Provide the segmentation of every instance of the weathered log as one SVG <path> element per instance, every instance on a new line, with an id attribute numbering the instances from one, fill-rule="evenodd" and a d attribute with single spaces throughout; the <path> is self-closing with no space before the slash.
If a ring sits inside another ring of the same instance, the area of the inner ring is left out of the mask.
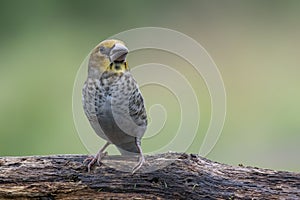
<path id="1" fill-rule="evenodd" d="M 0 157 L 0 199 L 9 199 L 13 198 L 24 199 L 120 199 L 199 199 L 207 198 L 208 199 L 300 199 L 300 173 L 277 171 L 252 167 L 236 166 L 231 166 L 224 164 L 217 163 L 193 154 L 177 153 L 167 153 L 148 156 L 146 156 L 146 165 L 141 168 L 141 170 L 134 174 L 124 171 L 120 171 L 112 167 L 110 163 L 117 163 L 121 166 L 131 166 L 128 160 L 115 156 L 109 156 L 105 157 L 103 165 L 93 167 L 90 173 L 87 172 L 87 168 L 81 163 L 88 157 L 83 155 L 64 155 L 42 156 L 16 157 Z M 149 170 L 153 166 L 159 166 L 164 167 L 153 171 Z M 166 166 L 162 165 L 167 162 Z"/>

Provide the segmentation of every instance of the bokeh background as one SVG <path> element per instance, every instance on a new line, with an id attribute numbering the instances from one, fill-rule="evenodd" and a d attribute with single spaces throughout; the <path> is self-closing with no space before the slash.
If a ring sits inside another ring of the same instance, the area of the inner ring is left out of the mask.
<path id="1" fill-rule="evenodd" d="M 24 1 L 18 0 L 6 1 L 0 0 L 0 9 L 0 156 L 63 154 L 84 154 L 88 153 L 80 139 L 74 125 L 72 113 L 72 93 L 75 77 L 80 65 L 91 49 L 102 40 L 115 34 L 133 28 L 151 26 L 170 28 L 186 34 L 198 41 L 209 53 L 219 68 L 226 88 L 227 100 L 227 116 L 222 134 L 214 148 L 207 157 L 218 162 L 236 165 L 241 164 L 283 170 L 300 171 L 300 44 L 300 1 L 257 0 L 249 1 L 232 0 L 226 1 L 174 1 L 158 0 L 104 1 L 30 0 Z M 196 151 L 210 118 L 209 97 L 204 85 L 198 89 L 204 94 L 200 105 L 202 113 L 198 139 L 193 142 L 189 152 Z M 155 62 L 155 55 L 160 58 L 162 54 L 148 50 L 129 57 L 135 65 L 134 58 L 144 55 L 147 62 Z M 192 71 L 186 76 L 196 81 Z M 147 149 L 150 144 L 146 143 L 143 148 Z M 172 131 L 171 127 L 165 134 Z M 173 128 L 177 126 L 175 122 Z"/>

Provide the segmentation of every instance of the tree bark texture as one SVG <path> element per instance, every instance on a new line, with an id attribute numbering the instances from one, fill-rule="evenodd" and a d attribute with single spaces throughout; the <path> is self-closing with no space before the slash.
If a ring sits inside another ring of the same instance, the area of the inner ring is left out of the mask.
<path id="1" fill-rule="evenodd" d="M 106 156 L 103 161 L 102 165 L 93 167 L 91 171 L 87 173 L 87 168 L 82 163 L 88 157 L 84 155 L 64 155 L 42 156 L 14 157 L 0 157 L 0 199 L 116 199 L 300 199 L 300 173 L 277 171 L 252 167 L 236 166 L 231 166 L 224 164 L 217 163 L 193 154 L 177 153 L 166 153 L 146 156 L 146 163 L 137 173 L 133 174 L 129 172 L 118 170 L 132 167 L 137 159 L 129 161 L 119 156 Z M 111 163 L 117 163 L 120 168 L 111 167 Z M 150 168 L 154 166 L 161 166 L 156 168 Z"/>

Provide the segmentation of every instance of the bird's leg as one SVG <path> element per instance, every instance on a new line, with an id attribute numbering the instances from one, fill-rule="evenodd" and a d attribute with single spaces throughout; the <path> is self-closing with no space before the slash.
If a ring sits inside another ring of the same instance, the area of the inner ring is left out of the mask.
<path id="1" fill-rule="evenodd" d="M 145 160 L 141 147 L 140 142 L 136 142 L 136 144 L 138 148 L 140 153 L 139 157 L 139 161 L 137 165 L 133 168 L 132 173 L 133 174 L 138 170 L 140 169 L 143 164 L 144 164 Z"/>
<path id="2" fill-rule="evenodd" d="M 108 154 L 106 153 L 108 152 L 104 152 L 105 150 L 110 144 L 108 141 L 98 152 L 95 156 L 91 157 L 88 158 L 83 161 L 83 163 L 89 163 L 87 164 L 88 172 L 90 172 L 91 167 L 97 162 L 98 165 L 100 165 L 101 159 Z"/>

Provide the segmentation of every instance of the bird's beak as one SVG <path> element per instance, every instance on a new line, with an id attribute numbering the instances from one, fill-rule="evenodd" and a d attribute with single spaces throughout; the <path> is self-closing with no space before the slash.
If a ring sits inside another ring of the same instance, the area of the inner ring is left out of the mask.
<path id="1" fill-rule="evenodd" d="M 120 62 L 125 61 L 126 57 L 126 56 L 129 51 L 123 44 L 117 43 L 116 43 L 114 47 L 111 49 L 109 57 L 111 62 L 115 62 L 116 61 Z"/>

